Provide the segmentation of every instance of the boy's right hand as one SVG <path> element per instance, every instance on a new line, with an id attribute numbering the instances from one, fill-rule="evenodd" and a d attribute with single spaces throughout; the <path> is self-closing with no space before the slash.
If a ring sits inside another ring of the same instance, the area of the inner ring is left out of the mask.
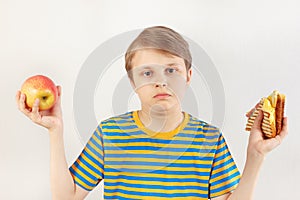
<path id="1" fill-rule="evenodd" d="M 255 106 L 255 107 L 251 109 L 251 110 L 246 113 L 246 117 L 249 117 L 247 118 L 251 117 L 251 116 L 256 109 L 257 108 L 259 107 L 260 103 L 259 101 Z"/>
<path id="2" fill-rule="evenodd" d="M 46 128 L 50 131 L 62 131 L 63 127 L 62 113 L 61 106 L 61 86 L 57 86 L 58 94 L 58 98 L 55 104 L 51 109 L 43 111 L 39 111 L 39 103 L 37 98 L 32 108 L 27 107 L 25 102 L 26 98 L 26 95 L 20 91 L 17 91 L 16 96 L 16 100 L 18 107 L 18 109 L 22 112 L 35 123 L 42 126 Z"/>

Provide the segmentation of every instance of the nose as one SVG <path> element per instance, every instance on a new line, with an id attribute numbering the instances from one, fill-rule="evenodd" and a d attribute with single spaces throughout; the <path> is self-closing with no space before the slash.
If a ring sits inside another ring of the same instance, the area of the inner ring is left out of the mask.
<path id="1" fill-rule="evenodd" d="M 167 77 L 163 74 L 157 74 L 159 73 L 156 74 L 155 87 L 166 87 L 167 85 Z"/>
<path id="2" fill-rule="evenodd" d="M 166 87 L 167 85 L 167 83 L 163 82 L 159 83 L 155 83 L 155 87 Z"/>

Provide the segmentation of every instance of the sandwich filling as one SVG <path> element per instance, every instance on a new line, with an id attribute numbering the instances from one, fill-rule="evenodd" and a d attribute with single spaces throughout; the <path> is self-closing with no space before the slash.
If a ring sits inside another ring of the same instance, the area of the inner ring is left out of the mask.
<path id="1" fill-rule="evenodd" d="M 259 104 L 259 105 L 249 118 L 247 123 L 246 126 L 246 131 L 250 131 L 252 126 L 253 126 L 255 118 L 258 116 L 259 110 L 263 110 L 263 118 L 261 127 L 265 137 L 269 138 L 274 137 L 281 131 L 282 125 L 283 114 L 285 97 L 283 94 L 279 94 L 279 93 L 276 89 L 273 93 L 266 98 L 262 98 Z"/>

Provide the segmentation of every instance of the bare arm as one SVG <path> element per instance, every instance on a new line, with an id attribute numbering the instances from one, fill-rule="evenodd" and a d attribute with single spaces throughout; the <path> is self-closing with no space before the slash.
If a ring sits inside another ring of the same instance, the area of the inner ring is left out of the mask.
<path id="1" fill-rule="evenodd" d="M 50 168 L 51 188 L 53 199 L 83 199 L 89 192 L 74 184 L 74 182 L 68 167 L 66 160 L 64 146 L 63 137 L 62 132 L 56 131 L 58 132 L 53 132 L 49 131 L 50 137 Z"/>
<path id="2" fill-rule="evenodd" d="M 232 200 L 236 199 L 240 199 L 247 200 L 253 199 L 253 195 L 255 187 L 258 177 L 260 169 L 262 165 L 264 159 L 264 155 L 249 155 L 247 158 L 245 166 L 239 183 L 237 187 L 233 193 L 229 195 L 228 199 Z"/>
<path id="3" fill-rule="evenodd" d="M 259 115 L 256 119 L 250 133 L 248 146 L 247 153 L 247 157 L 244 169 L 239 183 L 236 189 L 230 194 L 226 194 L 216 198 L 213 198 L 213 200 L 238 200 L 242 199 L 245 200 L 249 200 L 253 199 L 253 195 L 256 183 L 258 178 L 259 172 L 264 160 L 266 154 L 281 144 L 281 143 L 284 138 L 288 133 L 287 120 L 285 116 L 283 123 L 283 128 L 279 135 L 274 138 L 270 139 L 264 139 L 262 136 L 261 128 L 262 115 L 261 110 Z"/>
<path id="4" fill-rule="evenodd" d="M 48 129 L 50 140 L 50 174 L 51 186 L 52 198 L 56 200 L 61 199 L 67 199 L 65 200 L 74 199 L 83 199 L 89 192 L 74 184 L 73 177 L 72 177 L 68 167 L 65 155 L 64 143 L 63 138 L 63 124 L 60 98 L 61 100 L 61 87 L 57 86 L 59 94 L 58 95 L 58 99 L 54 107 L 47 111 L 39 111 L 39 103 L 40 102 L 36 101 L 32 109 L 26 107 L 25 101 L 26 97 L 23 93 L 23 96 L 19 90 L 16 95 L 16 99 L 19 110 L 25 114 L 29 119 L 35 123 Z"/>

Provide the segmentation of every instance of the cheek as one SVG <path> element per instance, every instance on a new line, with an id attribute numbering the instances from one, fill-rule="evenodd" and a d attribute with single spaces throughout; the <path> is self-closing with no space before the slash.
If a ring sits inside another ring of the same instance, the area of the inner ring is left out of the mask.
<path id="1" fill-rule="evenodd" d="M 150 98 L 152 93 L 151 92 L 151 85 L 146 85 L 136 88 L 136 92 L 140 98 L 141 99 L 148 99 Z"/>
<path id="2" fill-rule="evenodd" d="M 180 76 L 179 76 L 175 78 L 173 78 L 168 80 L 168 87 L 176 97 L 178 101 L 182 101 L 184 97 L 185 92 L 187 87 L 186 80 L 184 77 Z"/>

